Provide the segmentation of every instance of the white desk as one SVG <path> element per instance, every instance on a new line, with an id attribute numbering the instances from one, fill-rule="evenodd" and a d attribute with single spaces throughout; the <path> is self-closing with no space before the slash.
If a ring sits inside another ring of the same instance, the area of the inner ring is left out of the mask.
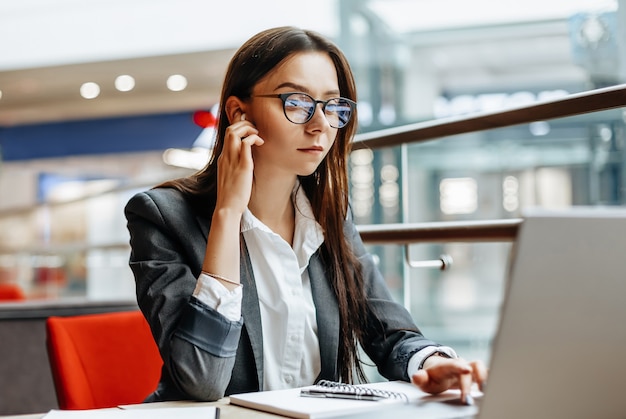
<path id="1" fill-rule="evenodd" d="M 220 408 L 220 419 L 272 419 L 283 418 L 285 417 L 276 415 L 228 404 L 230 400 L 226 397 L 215 402 L 198 403 L 192 402 L 174 402 L 154 403 L 142 405 L 147 407 L 149 405 L 155 408 L 173 406 L 189 403 L 195 405 L 213 405 Z M 40 419 L 47 413 L 38 413 L 36 414 L 26 414 L 18 415 L 0 416 L 1 419 Z"/>

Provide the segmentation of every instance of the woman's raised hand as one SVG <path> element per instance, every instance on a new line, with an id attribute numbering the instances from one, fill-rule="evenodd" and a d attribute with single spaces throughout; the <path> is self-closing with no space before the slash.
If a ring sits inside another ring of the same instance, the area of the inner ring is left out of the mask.
<path id="1" fill-rule="evenodd" d="M 217 161 L 218 173 L 218 188 L 216 208 L 233 210 L 241 214 L 245 211 L 250 198 L 253 179 L 253 172 L 254 166 L 251 147 L 263 145 L 264 140 L 258 136 L 258 131 L 253 124 L 245 119 L 245 114 L 240 114 L 240 120 L 236 121 L 226 129 L 223 150 Z"/>

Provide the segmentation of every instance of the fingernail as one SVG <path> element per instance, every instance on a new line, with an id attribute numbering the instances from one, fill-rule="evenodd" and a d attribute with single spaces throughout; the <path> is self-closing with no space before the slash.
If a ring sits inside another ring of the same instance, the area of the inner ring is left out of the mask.
<path id="1" fill-rule="evenodd" d="M 474 405 L 474 400 L 472 396 L 468 394 L 468 395 L 465 396 L 464 402 L 465 404 L 470 406 Z"/>

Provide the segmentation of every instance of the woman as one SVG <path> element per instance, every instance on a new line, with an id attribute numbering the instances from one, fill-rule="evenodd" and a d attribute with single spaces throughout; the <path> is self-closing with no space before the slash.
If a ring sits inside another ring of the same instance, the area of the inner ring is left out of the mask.
<path id="1" fill-rule="evenodd" d="M 263 31 L 250 39 L 236 53 L 227 70 L 221 97 L 215 149 L 206 168 L 191 176 L 171 181 L 133 197 L 125 208 L 132 249 L 130 264 L 135 276 L 138 302 L 150 325 L 164 361 L 161 382 L 148 401 L 183 399 L 215 400 L 229 394 L 309 385 L 320 379 L 351 382 L 365 380 L 359 359 L 358 344 L 375 363 L 382 375 L 391 380 L 412 381 L 432 394 L 458 386 L 465 400 L 473 380 L 480 384 L 487 378 L 484 365 L 459 360 L 453 350 L 423 338 L 408 312 L 392 299 L 370 255 L 365 250 L 349 214 L 348 197 L 347 158 L 357 126 L 355 82 L 345 57 L 334 44 L 316 33 L 286 26 Z"/>

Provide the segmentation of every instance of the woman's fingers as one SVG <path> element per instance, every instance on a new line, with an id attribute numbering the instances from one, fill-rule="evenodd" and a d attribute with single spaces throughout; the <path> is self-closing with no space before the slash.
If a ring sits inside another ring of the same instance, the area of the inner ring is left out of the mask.
<path id="1" fill-rule="evenodd" d="M 450 359 L 441 357 L 437 357 L 429 363 L 431 365 L 427 368 L 419 371 L 412 377 L 413 382 L 420 387 L 423 391 L 435 394 L 451 388 L 459 388 L 460 384 L 459 380 L 461 376 L 468 375 L 471 383 L 471 369 L 468 363 L 460 359 Z"/>
<path id="2" fill-rule="evenodd" d="M 240 121 L 228 127 L 226 133 L 224 149 L 220 158 L 229 161 L 229 166 L 234 170 L 247 170 L 251 171 L 253 167 L 252 163 L 251 146 L 261 146 L 265 141 L 258 136 L 258 131 L 251 122 L 244 121 Z"/>
<path id="3" fill-rule="evenodd" d="M 461 393 L 461 401 L 469 405 L 473 404 L 473 399 L 471 395 L 471 389 L 474 382 L 478 384 L 479 389 L 483 391 L 487 378 L 488 373 L 487 368 L 483 362 L 479 361 L 473 361 L 468 364 L 471 370 L 471 374 L 464 374 L 460 376 L 459 386 Z"/>
<path id="4" fill-rule="evenodd" d="M 247 158 L 252 159 L 251 150 L 253 146 L 260 146 L 264 144 L 264 140 L 256 134 L 253 134 L 246 137 L 241 140 L 240 151 L 240 160 L 244 157 Z M 250 162 L 251 164 L 251 159 Z"/>
<path id="5" fill-rule="evenodd" d="M 488 372 L 486 366 L 480 361 L 468 362 L 462 359 L 454 359 L 436 358 L 436 362 L 430 362 L 428 368 L 418 371 L 412 378 L 412 382 L 424 391 L 432 394 L 436 394 L 452 388 L 459 388 L 461 395 L 461 402 L 468 404 L 473 404 L 471 393 L 472 386 L 475 381 L 482 391 L 487 379 Z"/>
<path id="6" fill-rule="evenodd" d="M 264 141 L 258 135 L 258 130 L 249 121 L 238 121 L 227 128 L 224 140 L 224 147 L 221 154 L 218 158 L 218 198 L 217 207 L 230 207 L 242 213 L 247 207 L 251 192 L 254 167 L 251 148 L 262 145 Z"/>
<path id="7" fill-rule="evenodd" d="M 477 383 L 481 391 L 483 391 L 486 385 L 488 374 L 488 369 L 486 365 L 481 361 L 473 361 L 469 363 L 472 368 L 472 373 L 473 381 Z"/>
<path id="8" fill-rule="evenodd" d="M 435 394 L 442 392 L 450 388 L 450 384 L 444 381 L 439 381 L 435 380 L 427 370 L 418 370 L 412 377 L 412 383 L 419 387 L 423 391 L 428 393 Z"/>
<path id="9" fill-rule="evenodd" d="M 225 134 L 225 138 L 224 151 L 228 151 L 230 153 L 238 154 L 241 149 L 242 141 L 251 136 L 256 136 L 260 139 L 258 136 L 258 130 L 254 126 L 254 125 L 247 121 L 239 121 L 227 127 Z"/>
<path id="10" fill-rule="evenodd" d="M 470 372 L 461 374 L 458 378 L 459 380 L 460 398 L 462 403 L 469 405 L 473 405 L 473 399 L 471 395 L 471 391 L 473 380 L 472 374 L 470 369 Z"/>

